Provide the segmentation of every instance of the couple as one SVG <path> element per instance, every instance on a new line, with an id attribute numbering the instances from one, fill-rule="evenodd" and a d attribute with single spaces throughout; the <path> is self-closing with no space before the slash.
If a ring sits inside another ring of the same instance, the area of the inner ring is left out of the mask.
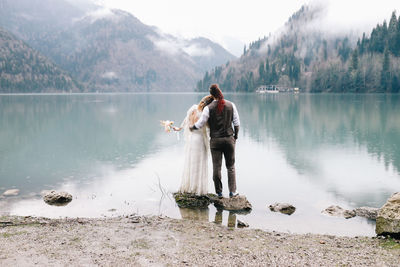
<path id="1" fill-rule="evenodd" d="M 187 115 L 182 123 L 180 128 L 174 128 L 175 132 L 184 129 L 185 149 L 185 153 L 184 168 L 180 190 L 179 191 L 183 193 L 191 193 L 199 195 L 203 195 L 208 193 L 208 152 L 211 147 L 211 152 L 213 167 L 213 178 L 216 194 L 222 199 L 222 187 L 221 174 L 222 156 L 224 156 L 228 175 L 229 196 L 232 197 L 239 195 L 236 191 L 235 160 L 235 145 L 238 135 L 240 122 L 238 113 L 235 104 L 226 100 L 217 84 L 210 85 L 210 95 L 203 98 L 198 105 L 194 105 L 188 110 Z"/>

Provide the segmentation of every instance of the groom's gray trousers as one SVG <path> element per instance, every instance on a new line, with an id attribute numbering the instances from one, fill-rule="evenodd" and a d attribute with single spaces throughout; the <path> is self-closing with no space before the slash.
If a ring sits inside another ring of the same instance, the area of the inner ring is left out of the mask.
<path id="1" fill-rule="evenodd" d="M 236 192 L 236 186 L 235 163 L 235 146 L 236 140 L 233 136 L 226 137 L 219 137 L 210 139 L 210 146 L 212 158 L 213 166 L 213 179 L 215 187 L 216 194 L 222 193 L 221 169 L 222 161 L 222 156 L 224 156 L 228 177 L 228 186 L 230 192 Z"/>

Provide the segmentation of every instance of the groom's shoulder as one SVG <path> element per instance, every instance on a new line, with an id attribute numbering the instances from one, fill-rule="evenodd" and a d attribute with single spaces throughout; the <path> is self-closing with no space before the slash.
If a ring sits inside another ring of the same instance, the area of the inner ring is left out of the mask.
<path id="1" fill-rule="evenodd" d="M 229 105 L 233 105 L 235 104 L 231 101 L 225 99 L 225 103 L 227 103 Z"/>

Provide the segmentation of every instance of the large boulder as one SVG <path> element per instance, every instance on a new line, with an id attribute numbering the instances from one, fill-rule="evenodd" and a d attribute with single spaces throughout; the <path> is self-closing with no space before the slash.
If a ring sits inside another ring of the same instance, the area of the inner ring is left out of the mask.
<path id="1" fill-rule="evenodd" d="M 66 192 L 62 192 L 50 191 L 50 192 L 46 194 L 43 198 L 46 203 L 50 205 L 62 206 L 66 205 L 70 202 L 72 201 L 72 195 Z"/>
<path id="2" fill-rule="evenodd" d="M 188 193 L 184 193 L 178 192 L 173 194 L 173 195 L 178 206 L 178 207 L 183 208 L 206 208 L 213 200 L 216 196 L 212 194 L 204 195 L 199 195 Z"/>
<path id="3" fill-rule="evenodd" d="M 366 207 L 362 207 L 354 209 L 356 216 L 364 217 L 372 220 L 376 220 L 379 209 L 378 208 Z"/>
<path id="4" fill-rule="evenodd" d="M 377 235 L 383 235 L 400 236 L 400 191 L 392 195 L 387 201 L 381 209 L 379 209 L 378 214 L 376 221 L 376 227 L 375 231 Z"/>
<path id="5" fill-rule="evenodd" d="M 294 213 L 296 209 L 293 205 L 286 203 L 275 203 L 271 205 L 269 205 L 269 209 L 274 212 L 280 212 L 284 214 L 290 215 Z"/>
<path id="6" fill-rule="evenodd" d="M 3 196 L 8 196 L 6 197 L 11 196 L 16 196 L 18 195 L 20 190 L 18 189 L 8 189 L 10 190 L 6 190 L 3 194 Z"/>
<path id="7" fill-rule="evenodd" d="M 332 216 L 343 217 L 347 219 L 351 218 L 356 216 L 356 212 L 353 210 L 346 210 L 339 206 L 332 205 L 325 209 L 322 213 Z"/>
<path id="8" fill-rule="evenodd" d="M 252 207 L 251 203 L 249 202 L 245 196 L 240 195 L 235 197 L 227 198 L 218 198 L 214 199 L 214 205 L 215 205 L 217 209 L 221 209 L 230 211 L 243 212 L 247 212 L 251 211 Z"/>

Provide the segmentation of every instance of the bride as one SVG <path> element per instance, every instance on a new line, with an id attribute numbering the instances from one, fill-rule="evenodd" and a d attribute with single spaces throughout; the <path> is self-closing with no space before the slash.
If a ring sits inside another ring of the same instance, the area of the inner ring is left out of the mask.
<path id="1" fill-rule="evenodd" d="M 198 105 L 194 105 L 187 111 L 187 115 L 179 128 L 176 127 L 172 128 L 176 131 L 184 130 L 184 138 L 185 142 L 184 153 L 184 165 L 181 184 L 179 192 L 184 193 L 191 193 L 199 195 L 203 195 L 208 193 L 208 165 L 209 139 L 206 127 L 198 131 L 190 131 L 189 126 L 194 124 L 199 119 L 204 108 L 213 101 L 213 97 L 209 95 L 203 98 Z"/>

